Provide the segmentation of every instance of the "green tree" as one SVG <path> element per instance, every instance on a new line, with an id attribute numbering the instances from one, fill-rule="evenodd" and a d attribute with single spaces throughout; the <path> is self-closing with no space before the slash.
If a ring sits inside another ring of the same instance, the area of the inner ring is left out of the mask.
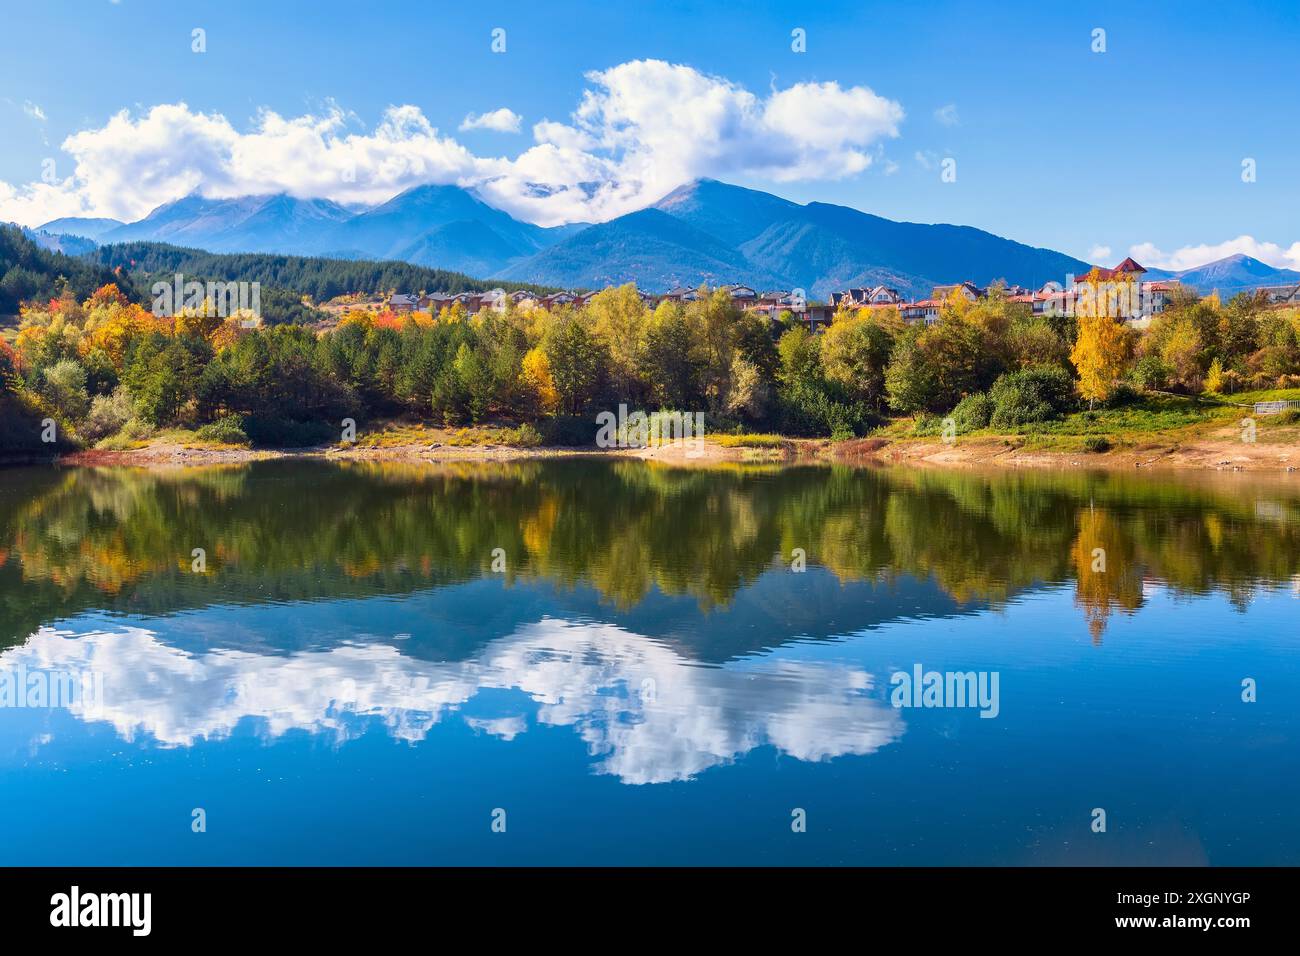
<path id="1" fill-rule="evenodd" d="M 607 354 L 599 341 L 573 315 L 564 315 L 547 329 L 543 343 L 551 374 L 558 396 L 561 411 L 568 414 L 581 414 L 598 393 L 608 361 Z"/>

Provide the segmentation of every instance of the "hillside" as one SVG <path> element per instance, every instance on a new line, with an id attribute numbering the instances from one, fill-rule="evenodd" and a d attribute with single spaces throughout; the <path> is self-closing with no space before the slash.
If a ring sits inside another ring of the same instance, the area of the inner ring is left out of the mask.
<path id="1" fill-rule="evenodd" d="M 18 226 L 4 224 L 0 229 L 0 317 L 16 316 L 20 301 L 50 298 L 58 293 L 60 278 L 65 279 L 78 299 L 84 299 L 100 286 L 116 279 L 112 269 L 101 263 L 73 257 L 43 248 Z"/>
<path id="2" fill-rule="evenodd" d="M 138 242 L 101 247 L 85 259 L 97 267 L 121 268 L 141 277 L 170 276 L 179 273 L 197 278 L 230 281 L 260 282 L 263 286 L 291 289 L 321 302 L 342 294 L 354 292 L 379 293 L 391 290 L 454 293 L 465 291 L 482 291 L 496 284 L 455 272 L 418 266 L 406 262 L 341 259 L 263 254 L 220 254 L 159 243 Z M 526 286 L 515 283 L 508 288 L 529 288 L 535 291 L 550 292 L 550 287 Z"/>
<path id="3" fill-rule="evenodd" d="M 502 275 L 515 280 L 597 288 L 633 281 L 648 291 L 664 291 L 678 285 L 698 286 L 702 281 L 714 285 L 738 281 L 768 287 L 780 283 L 776 276 L 756 268 L 737 250 L 715 237 L 653 207 L 633 213 L 588 228 L 567 239 L 506 270 Z"/>

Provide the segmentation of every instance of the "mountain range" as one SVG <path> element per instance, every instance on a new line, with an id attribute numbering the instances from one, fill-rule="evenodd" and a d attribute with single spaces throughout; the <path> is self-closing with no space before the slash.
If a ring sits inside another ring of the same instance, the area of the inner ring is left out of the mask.
<path id="1" fill-rule="evenodd" d="M 630 281 L 651 292 L 678 286 L 738 282 L 757 288 L 804 288 L 813 299 L 843 288 L 885 284 L 911 297 L 928 295 L 936 284 L 970 280 L 982 285 L 999 278 L 1028 288 L 1088 271 L 1088 263 L 1052 250 L 1033 247 L 968 226 L 898 222 L 839 205 L 816 202 L 801 205 L 768 193 L 703 178 L 683 185 L 649 207 L 600 223 L 542 227 L 521 221 L 483 201 L 470 190 L 450 185 L 417 185 L 372 208 L 355 210 L 326 199 L 302 199 L 283 194 L 216 199 L 193 194 L 163 205 L 133 224 L 107 219 L 58 219 L 38 228 L 48 243 L 73 234 L 101 244 L 140 240 L 162 242 L 220 252 L 263 252 L 343 258 L 399 260 L 478 276 L 572 288 L 595 288 Z M 1300 281 L 1300 273 L 1274 268 L 1247 256 L 1235 256 L 1179 273 L 1151 269 L 1149 278 L 1177 278 L 1189 285 L 1228 293 L 1250 286 Z"/>

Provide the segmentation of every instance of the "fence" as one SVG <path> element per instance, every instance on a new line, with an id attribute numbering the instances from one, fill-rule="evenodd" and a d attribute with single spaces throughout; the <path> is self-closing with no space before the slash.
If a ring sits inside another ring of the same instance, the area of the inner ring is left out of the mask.
<path id="1" fill-rule="evenodd" d="M 1300 401 L 1279 400 L 1281 401 L 1256 402 L 1253 407 L 1255 415 L 1269 415 L 1278 414 L 1289 409 L 1300 409 Z"/>

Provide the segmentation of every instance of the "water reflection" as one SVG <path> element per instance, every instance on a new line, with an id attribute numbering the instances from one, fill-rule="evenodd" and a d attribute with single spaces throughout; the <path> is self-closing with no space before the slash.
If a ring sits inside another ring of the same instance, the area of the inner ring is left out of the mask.
<path id="1" fill-rule="evenodd" d="M 169 645 L 151 631 L 132 627 L 83 634 L 44 628 L 22 646 L 0 654 L 0 669 L 101 675 L 105 691 L 102 702 L 70 709 L 83 722 L 106 722 L 126 741 L 148 740 L 169 748 L 229 737 L 246 721 L 267 741 L 299 729 L 344 743 L 379 723 L 394 738 L 416 742 L 487 690 L 512 690 L 525 694 L 532 711 L 466 717 L 471 727 L 508 741 L 527 731 L 531 724 L 572 728 L 588 746 L 597 773 L 613 775 L 626 784 L 682 781 L 764 745 L 804 762 L 871 753 L 903 733 L 899 714 L 873 693 L 873 676 L 853 666 L 773 660 L 726 668 L 695 666 L 662 644 L 608 625 L 544 620 L 489 644 L 471 661 L 435 662 L 408 657 L 389 644 L 349 644 L 283 656 L 222 648 L 197 655 Z"/>
<path id="2" fill-rule="evenodd" d="M 1242 609 L 1259 590 L 1291 581 L 1300 567 L 1300 483 L 1287 476 L 1257 481 L 1228 477 L 1066 473 L 996 474 L 827 468 L 677 470 L 634 462 L 536 461 L 501 465 L 262 463 L 248 466 L 160 471 L 133 469 L 13 470 L 0 473 L 0 642 L 19 643 L 41 627 L 91 609 L 130 614 L 165 614 L 213 605 L 400 595 L 488 577 L 495 548 L 506 554 L 505 581 L 594 590 L 610 608 L 630 613 L 657 596 L 689 596 L 702 610 L 728 608 L 766 572 L 787 566 L 794 548 L 842 582 L 930 581 L 952 602 L 1000 605 L 1044 584 L 1073 583 L 1080 611 L 1099 642 L 1113 613 L 1137 611 L 1153 583 L 1193 596 L 1222 590 Z M 191 550 L 206 549 L 207 574 L 190 573 Z M 725 658 L 754 648 L 723 648 Z"/>
<path id="3" fill-rule="evenodd" d="M 103 676 L 95 706 L 0 708 L 0 802 L 8 861 L 105 863 L 739 862 L 1000 864 L 1010 862 L 1295 862 L 1295 595 L 1300 597 L 1300 479 L 1067 473 L 992 474 L 809 467 L 684 471 L 632 462 L 537 461 L 505 465 L 383 466 L 280 462 L 212 469 L 29 469 L 0 471 L 0 671 Z M 928 670 L 999 673 L 1001 698 L 996 720 L 963 708 L 893 710 L 889 675 L 920 665 Z M 221 840 L 176 840 L 200 804 L 222 821 Z M 1091 838 L 1089 808 L 1110 807 L 1121 822 L 1102 843 Z M 512 841 L 495 840 L 483 821 L 492 807 L 512 807 Z M 790 807 L 807 807 L 818 825 L 791 839 Z M 1260 682 L 1257 702 L 1241 701 L 1243 676 Z M 206 549 L 207 573 L 190 570 L 195 547 Z M 791 572 L 793 550 L 807 552 L 807 571 Z M 490 568 L 496 548 L 507 556 L 504 574 Z"/>

